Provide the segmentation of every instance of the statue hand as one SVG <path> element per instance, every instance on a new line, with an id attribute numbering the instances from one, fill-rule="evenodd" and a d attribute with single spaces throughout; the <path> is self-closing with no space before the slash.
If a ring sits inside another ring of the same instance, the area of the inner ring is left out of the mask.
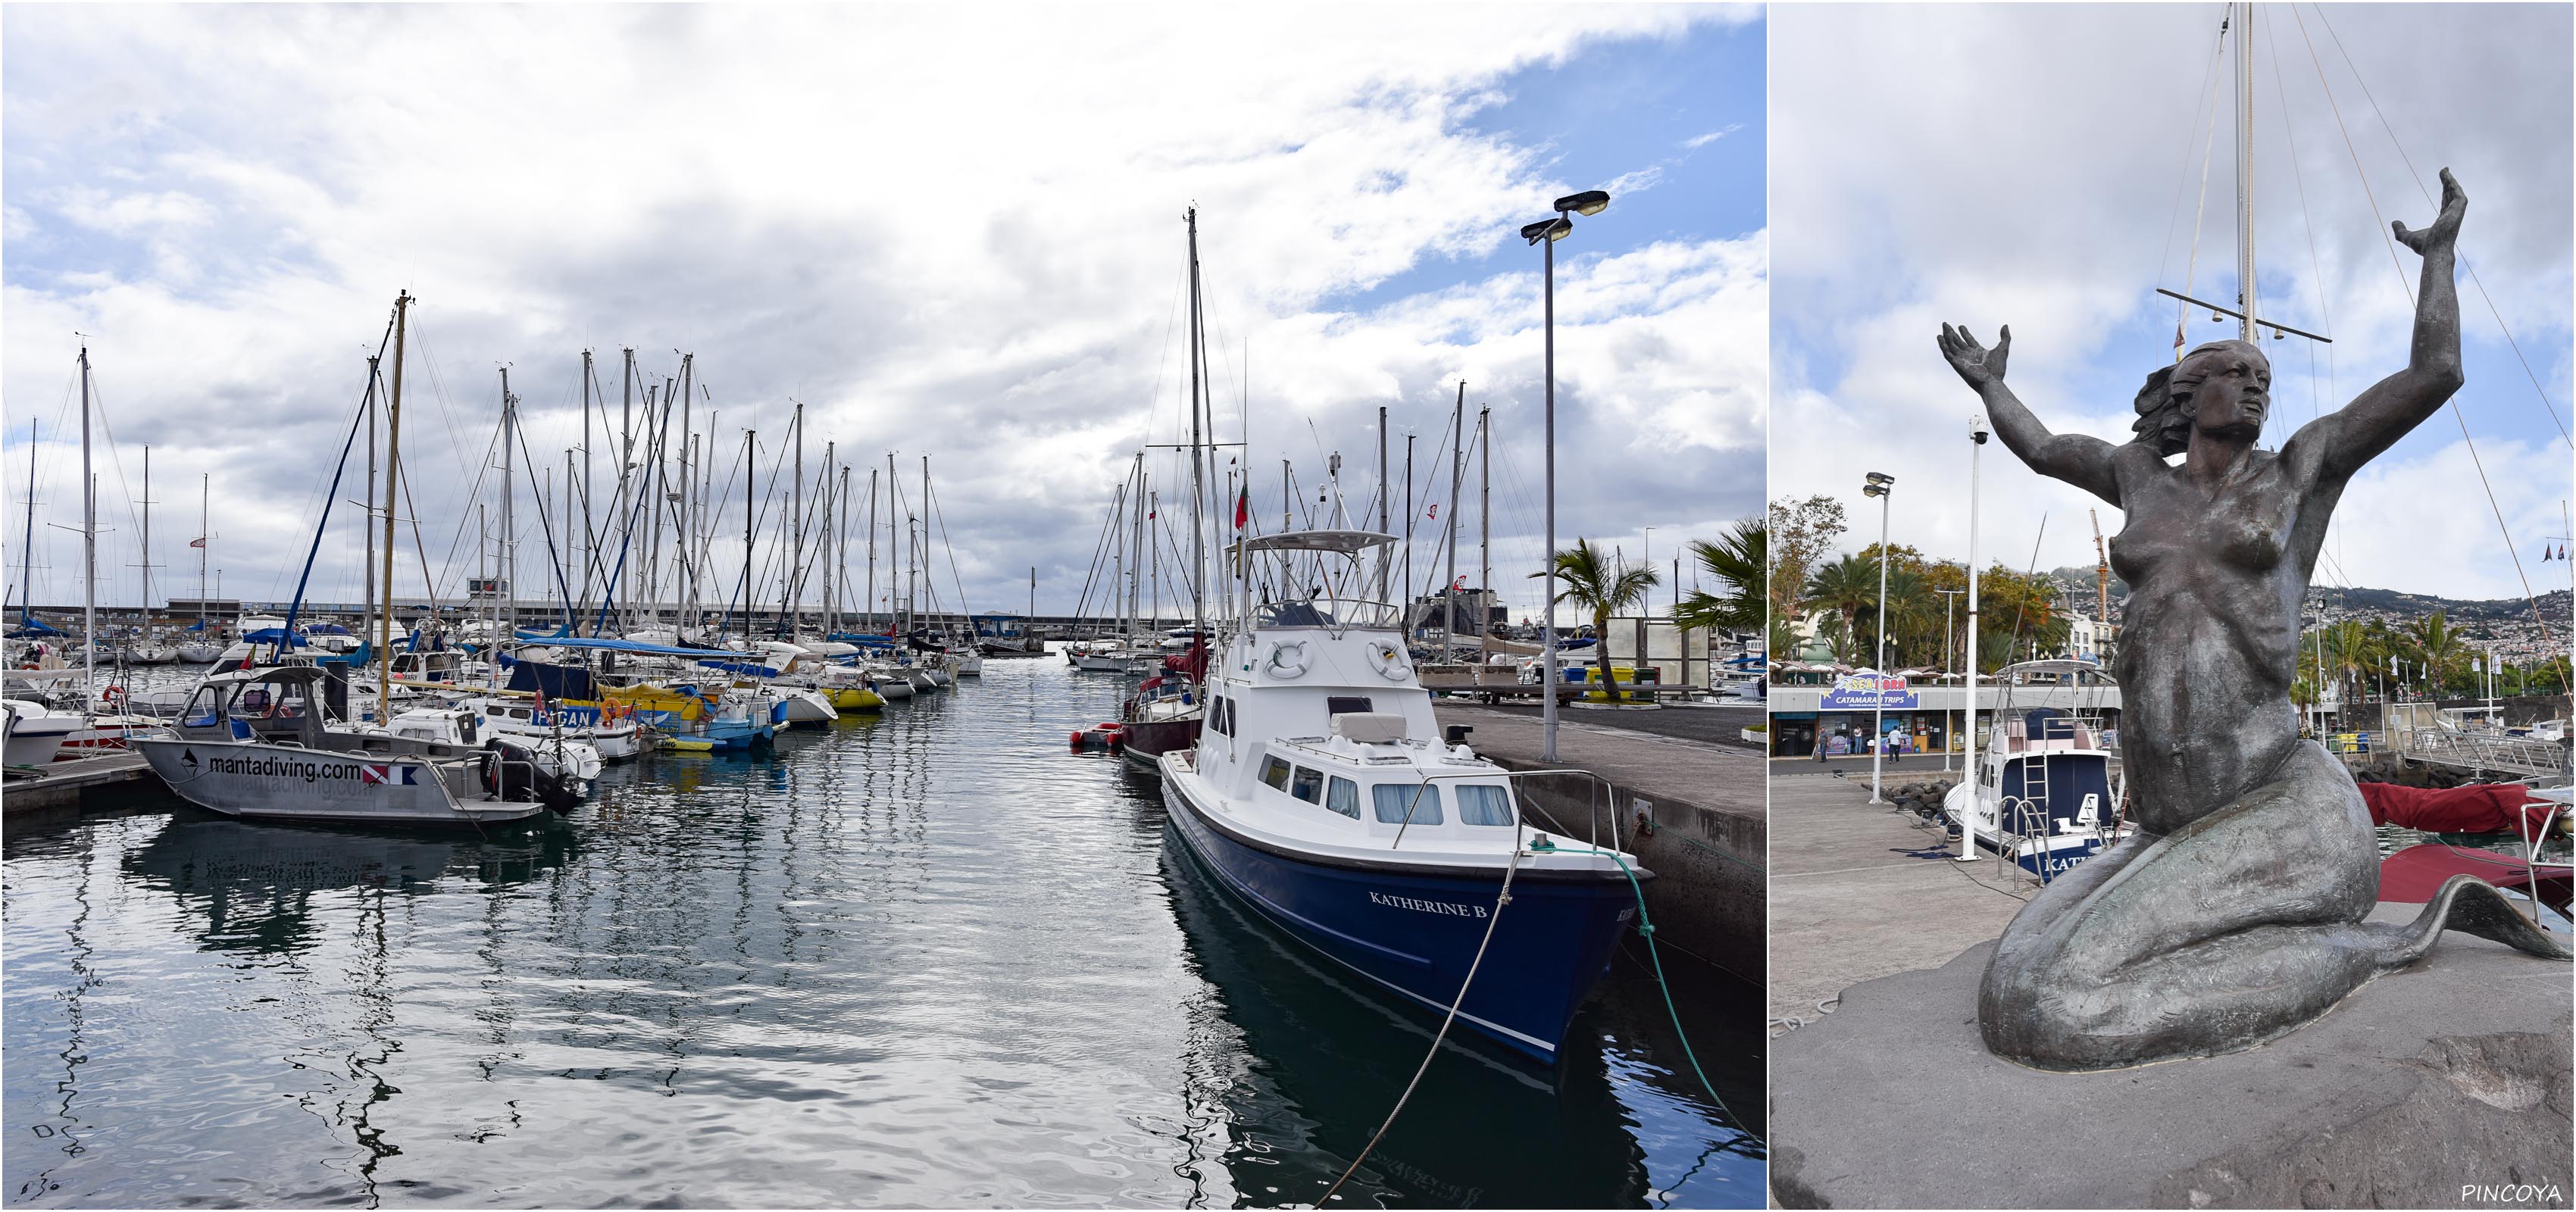
<path id="1" fill-rule="evenodd" d="M 2004 377 L 2011 339 L 2009 325 L 2003 326 L 1997 345 L 1990 350 L 1980 344 L 1963 328 L 1945 323 L 1937 342 L 1944 357 L 1970 387 L 1982 390 L 1988 384 L 2001 382 Z"/>
<path id="2" fill-rule="evenodd" d="M 2466 205 L 2465 194 L 2449 170 L 2445 167 L 2439 174 L 2444 187 L 2439 213 L 2430 228 L 2411 231 L 2402 221 L 2391 221 L 2395 238 L 2420 255 L 2435 247 L 2448 248 L 2454 246 Z"/>

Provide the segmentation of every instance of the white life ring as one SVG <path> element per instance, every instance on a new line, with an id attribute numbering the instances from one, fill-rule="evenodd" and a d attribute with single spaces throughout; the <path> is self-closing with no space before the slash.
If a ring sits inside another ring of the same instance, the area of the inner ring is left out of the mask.
<path id="1" fill-rule="evenodd" d="M 1404 650 L 1391 642 L 1381 640 L 1371 642 L 1367 647 L 1368 657 L 1372 668 L 1382 676 L 1391 681 L 1402 681 L 1412 672 Z"/>
<path id="2" fill-rule="evenodd" d="M 1289 641 L 1274 644 L 1265 662 L 1265 669 L 1283 678 L 1297 678 L 1308 670 L 1307 642 L 1301 641 Z M 1287 659 L 1293 650 L 1294 660 Z"/>

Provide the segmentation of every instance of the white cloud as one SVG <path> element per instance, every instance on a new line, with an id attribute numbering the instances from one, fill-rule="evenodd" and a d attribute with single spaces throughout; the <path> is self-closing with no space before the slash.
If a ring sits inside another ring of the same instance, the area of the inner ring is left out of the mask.
<path id="1" fill-rule="evenodd" d="M 2126 441 L 2136 385 L 2167 358 L 2174 308 L 2151 289 L 2184 286 L 2202 130 L 2192 122 L 2215 32 L 2216 10 L 2154 6 L 1784 6 L 1771 19 L 1775 373 L 1769 488 L 1774 496 L 1832 492 L 1855 505 L 1862 471 L 1898 474 L 1893 538 L 1955 557 L 1966 548 L 1967 420 L 1978 404 L 1933 348 L 1941 322 L 1962 322 L 1990 344 L 2000 323 L 2014 328 L 2011 376 L 2019 394 L 2050 427 Z M 2422 171 L 2452 166 L 2472 198 L 2463 244 L 2565 417 L 2569 366 L 2570 67 L 2563 52 L 2570 28 L 2565 8 L 2329 6 L 2325 11 Z M 2294 23 L 2268 18 L 2257 46 L 2277 50 L 2284 75 L 2276 86 L 2269 52 L 2258 51 L 2258 239 L 2265 313 L 2303 328 L 2331 327 L 2332 347 L 2272 342 L 2283 426 L 2266 443 L 2404 363 L 2411 310 Z M 2335 540 L 2362 585 L 2471 597 L 2520 596 L 2520 585 L 2484 500 L 2450 462 L 2459 427 L 2443 415 L 2390 451 L 2341 500 Z M 2461 283 L 2470 384 L 2458 399 L 2493 478 L 2510 465 L 2539 500 L 2567 496 L 2570 462 L 2536 396 L 2473 287 Z M 1986 448 L 1980 554 L 2023 565 L 2045 515 L 2042 567 L 2093 563 L 2090 509 L 2115 533 L 2119 513 Z M 2304 10 L 2385 217 L 2422 225 L 2432 212 L 2366 108 L 2313 9 Z M 2233 292 L 2229 116 L 2222 112 L 2193 292 L 2207 298 Z M 2506 502 L 2515 537 L 2529 551 L 2550 520 Z M 2446 481 L 2455 487 L 2439 496 L 2376 496 Z M 2199 314 L 2191 341 L 2223 335 Z M 2411 287 L 2417 259 L 2399 254 Z"/>
<path id="2" fill-rule="evenodd" d="M 1583 6 L 1534 22 L 1457 22 L 1453 13 L 1393 6 L 1331 24 L 1301 13 L 1231 10 L 1203 22 L 1102 22 L 1087 12 L 744 7 L 127 10 L 8 10 L 9 282 L 0 302 L 13 442 L 30 411 L 52 431 L 72 330 L 91 333 L 131 479 L 136 445 L 155 443 L 155 486 L 212 472 L 229 591 L 284 594 L 307 536 L 315 466 L 335 451 L 396 288 L 419 297 L 404 441 L 427 530 L 451 525 L 497 410 L 495 363 L 510 361 L 540 462 L 578 441 L 577 351 L 596 348 L 613 397 L 619 345 L 632 345 L 656 383 L 686 347 L 729 435 L 747 420 L 773 442 L 791 396 L 808 402 L 810 430 L 878 460 L 894 446 L 909 476 L 930 450 L 969 583 L 1015 582 L 1039 562 L 1048 600 L 1070 597 L 1109 488 L 1152 413 L 1169 441 L 1182 367 L 1169 331 L 1185 204 L 1200 206 L 1215 370 L 1233 383 L 1248 352 L 1254 453 L 1312 461 L 1309 418 L 1333 445 L 1356 447 L 1382 401 L 1428 432 L 1455 372 L 1516 417 L 1499 438 L 1535 471 L 1535 282 L 1514 272 L 1356 316 L 1335 301 L 1440 258 L 1485 256 L 1569 183 L 1549 178 L 1548 151 L 1462 128 L 1516 69 L 1549 65 L 1603 39 L 1668 37 L 1696 19 L 1747 20 L 1751 12 Z M 1760 257 L 1735 241 L 1656 247 L 1562 266 L 1561 408 L 1603 427 L 1568 445 L 1561 472 L 1602 481 L 1634 447 L 1736 469 L 1673 484 L 1677 514 L 1711 518 L 1754 509 L 1760 345 Z M 320 580 L 353 586 L 356 560 L 327 543 Z"/>
<path id="3" fill-rule="evenodd" d="M 1718 130 L 1705 133 L 1683 140 L 1677 146 L 1685 150 L 1696 150 L 1716 141 L 1741 129 L 1741 124 L 1731 124 Z"/>

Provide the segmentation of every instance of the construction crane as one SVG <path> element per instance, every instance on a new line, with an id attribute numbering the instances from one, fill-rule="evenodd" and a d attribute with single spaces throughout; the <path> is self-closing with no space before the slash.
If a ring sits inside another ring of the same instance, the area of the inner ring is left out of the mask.
<path id="1" fill-rule="evenodd" d="M 2108 589 L 2109 571 L 2105 544 L 2099 527 L 2098 510 L 2087 510 L 2092 522 L 2093 534 L 2097 551 L 2097 590 L 2098 622 L 2107 627 L 2110 622 L 2108 603 Z"/>

